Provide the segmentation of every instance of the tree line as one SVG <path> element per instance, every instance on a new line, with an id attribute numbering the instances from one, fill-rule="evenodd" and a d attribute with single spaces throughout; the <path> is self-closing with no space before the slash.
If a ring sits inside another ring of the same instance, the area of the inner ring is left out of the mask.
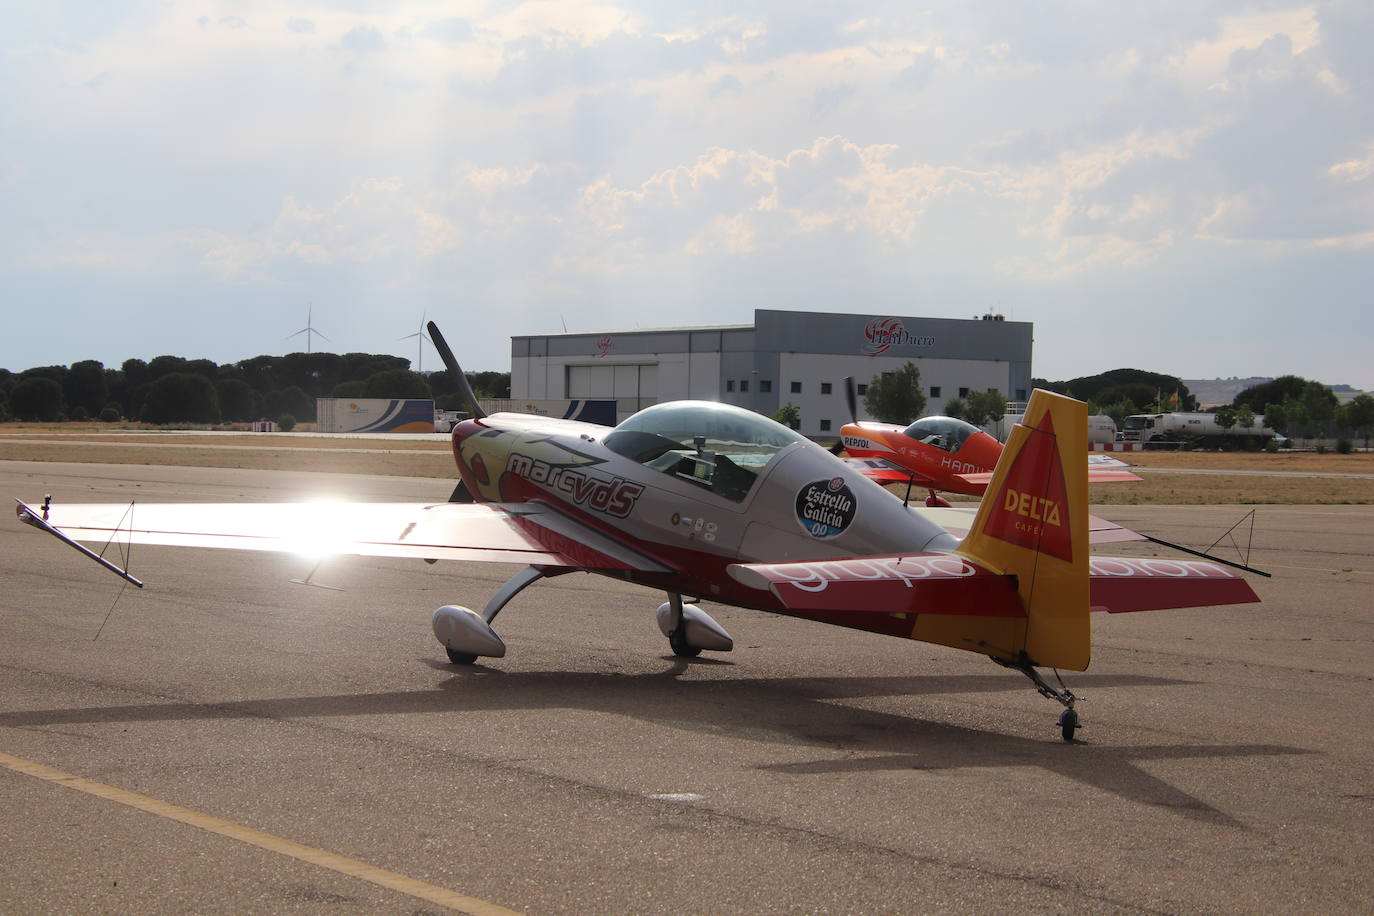
<path id="1" fill-rule="evenodd" d="M 1239 392 L 1232 404 L 1212 409 L 1222 429 L 1258 427 L 1261 414 L 1267 427 L 1290 438 L 1363 437 L 1367 449 L 1374 434 L 1374 396 L 1361 393 L 1343 406 L 1328 386 L 1290 374 Z M 1124 368 L 1064 381 L 1033 380 L 1034 387 L 1047 389 L 1087 402 L 1089 414 L 1106 414 L 1121 428 L 1126 417 L 1137 414 L 1196 412 L 1197 400 L 1180 377 L 1128 368 Z M 926 405 L 918 367 L 909 362 L 897 370 L 883 373 L 870 380 L 863 400 L 869 415 L 883 422 L 906 424 L 922 415 Z M 981 426 L 1002 419 L 1007 401 L 1001 391 L 971 391 L 966 397 L 949 399 L 944 406 L 945 414 Z"/>
<path id="2" fill-rule="evenodd" d="M 147 360 L 128 358 L 116 370 L 94 360 L 77 361 L 69 366 L 39 366 L 16 373 L 0 368 L 0 419 L 50 422 L 65 420 L 140 421 L 157 424 L 243 422 L 261 419 L 315 421 L 316 398 L 433 398 L 438 406 L 458 410 L 462 399 L 448 372 L 412 373 L 409 359 L 383 354 L 317 352 L 255 357 L 231 363 L 166 355 Z M 510 373 L 489 371 L 466 374 L 478 397 L 509 397 Z"/>

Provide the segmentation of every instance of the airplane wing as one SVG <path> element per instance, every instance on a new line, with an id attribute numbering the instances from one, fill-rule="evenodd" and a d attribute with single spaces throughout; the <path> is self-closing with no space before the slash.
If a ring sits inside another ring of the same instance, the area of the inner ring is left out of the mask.
<path id="1" fill-rule="evenodd" d="M 922 487 L 933 485 L 934 481 L 927 476 L 906 468 L 887 459 L 876 458 L 845 458 L 841 460 L 871 479 L 881 484 L 890 483 L 905 483 L 910 480 L 915 486 Z"/>
<path id="2" fill-rule="evenodd" d="M 627 545 L 541 503 L 491 504 L 453 503 L 416 504 L 333 502 L 238 504 L 56 504 L 41 510 L 17 501 L 19 519 L 74 541 L 258 550 L 319 556 L 335 554 L 486 561 L 610 570 L 670 571 L 668 567 Z"/>
<path id="3" fill-rule="evenodd" d="M 1013 577 L 991 572 L 955 554 L 925 553 L 890 556 L 859 557 L 828 561 L 732 565 L 728 571 L 738 581 L 753 588 L 768 589 L 787 610 L 864 613 L 902 613 L 1015 617 L 1027 616 Z M 1090 560 L 1091 610 L 1114 613 L 1247 603 L 1259 600 L 1247 582 L 1237 574 L 1209 562 L 1093 556 Z"/>

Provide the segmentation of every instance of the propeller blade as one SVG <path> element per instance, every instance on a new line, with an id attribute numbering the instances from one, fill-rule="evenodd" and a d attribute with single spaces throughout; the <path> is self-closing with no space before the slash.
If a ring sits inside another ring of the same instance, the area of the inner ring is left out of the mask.
<path id="1" fill-rule="evenodd" d="M 846 399 L 851 416 L 851 422 L 858 422 L 856 388 L 853 376 L 844 378 Z"/>
<path id="2" fill-rule="evenodd" d="M 431 342 L 439 353 L 458 389 L 466 398 L 474 416 L 479 419 L 487 416 L 480 406 L 468 380 L 435 323 L 430 321 L 428 327 Z"/>

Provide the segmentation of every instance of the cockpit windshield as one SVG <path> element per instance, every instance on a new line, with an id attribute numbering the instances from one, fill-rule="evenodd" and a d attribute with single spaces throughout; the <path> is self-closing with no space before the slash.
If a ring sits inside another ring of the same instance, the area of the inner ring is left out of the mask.
<path id="1" fill-rule="evenodd" d="M 744 500 L 762 468 L 780 451 L 793 443 L 806 440 L 801 435 L 749 410 L 715 402 L 681 401 L 650 406 L 625 420 L 603 439 L 607 448 L 648 467 L 695 484 L 737 502 Z"/>
<path id="2" fill-rule="evenodd" d="M 965 421 L 949 417 L 939 416 L 929 416 L 917 420 L 904 430 L 905 435 L 916 440 L 952 453 L 957 452 L 971 435 L 979 432 L 978 428 Z"/>

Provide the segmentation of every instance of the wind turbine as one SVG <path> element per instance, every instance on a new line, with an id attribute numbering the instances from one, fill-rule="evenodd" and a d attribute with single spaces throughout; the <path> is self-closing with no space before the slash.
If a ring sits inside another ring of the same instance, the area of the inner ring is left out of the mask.
<path id="1" fill-rule="evenodd" d="M 308 306 L 308 314 L 306 327 L 287 336 L 284 340 L 289 340 L 301 334 L 306 334 L 307 338 L 307 353 L 311 353 L 311 345 L 312 335 L 317 335 L 329 342 L 329 338 L 313 328 L 312 322 L 313 308 L 313 303 Z"/>
<path id="2" fill-rule="evenodd" d="M 433 347 L 433 341 L 424 332 L 427 309 L 421 313 L 423 314 L 420 320 L 419 330 L 415 333 L 398 338 L 398 340 L 408 340 L 413 338 L 417 338 L 417 350 L 416 373 L 422 373 L 422 365 L 423 343 L 429 341 Z"/>

